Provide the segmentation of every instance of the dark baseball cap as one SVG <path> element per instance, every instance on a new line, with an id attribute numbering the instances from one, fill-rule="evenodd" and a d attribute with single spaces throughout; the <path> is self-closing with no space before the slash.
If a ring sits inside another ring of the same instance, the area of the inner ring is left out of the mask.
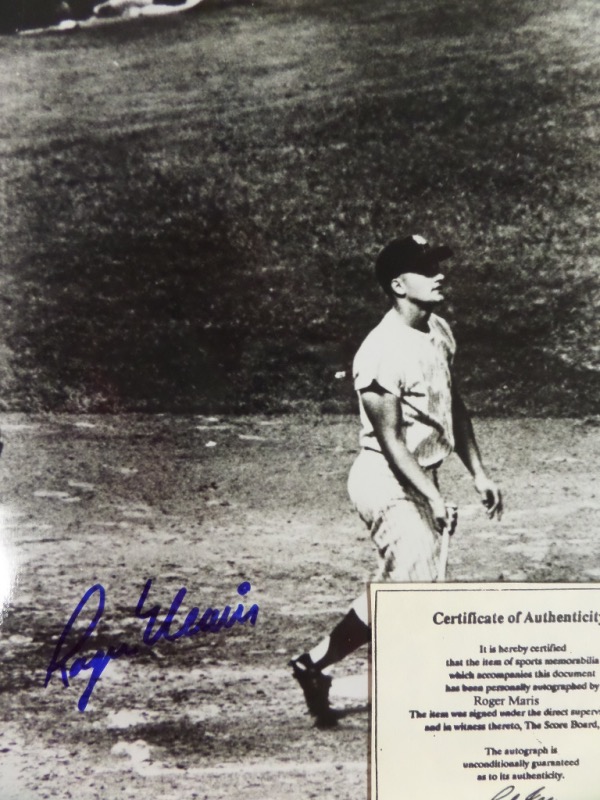
<path id="1" fill-rule="evenodd" d="M 454 252 L 447 246 L 432 247 L 422 236 L 413 235 L 407 237 L 394 239 L 385 246 L 377 258 L 375 266 L 375 273 L 378 281 L 384 290 L 389 294 L 391 281 L 402 273 L 412 272 L 429 276 L 434 276 L 439 271 L 437 267 L 440 262 L 450 258 Z"/>

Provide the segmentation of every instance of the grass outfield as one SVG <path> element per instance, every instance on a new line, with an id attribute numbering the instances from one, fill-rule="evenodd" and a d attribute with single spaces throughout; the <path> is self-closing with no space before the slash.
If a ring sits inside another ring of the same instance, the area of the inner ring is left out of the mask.
<path id="1" fill-rule="evenodd" d="M 0 377 L 5 408 L 70 410 L 281 411 L 311 403 L 327 412 L 354 409 L 351 383 L 333 377 L 348 367 L 354 349 L 386 305 L 371 276 L 372 260 L 383 242 L 402 231 L 419 231 L 435 241 L 450 241 L 457 253 L 446 311 L 462 348 L 458 369 L 470 406 L 486 414 L 598 414 L 598 187 L 597 160 L 598 12 L 591 0 L 402 0 L 225 3 L 207 0 L 196 12 L 168 19 L 120 23 L 64 35 L 0 38 L 2 134 Z"/>

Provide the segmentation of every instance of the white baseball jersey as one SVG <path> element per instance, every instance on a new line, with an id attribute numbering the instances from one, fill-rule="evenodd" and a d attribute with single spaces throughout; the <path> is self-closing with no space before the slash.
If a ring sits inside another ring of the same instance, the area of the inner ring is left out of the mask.
<path id="1" fill-rule="evenodd" d="M 422 332 L 405 324 L 396 310 L 392 308 L 368 335 L 355 356 L 353 367 L 354 388 L 358 392 L 361 424 L 360 443 L 362 448 L 381 452 L 381 447 L 363 406 L 361 392 L 376 384 L 400 400 L 402 416 L 401 438 L 423 468 L 438 464 L 454 450 L 454 440 L 452 422 L 452 400 L 451 365 L 457 346 L 447 322 L 433 313 L 429 319 L 429 331 Z"/>

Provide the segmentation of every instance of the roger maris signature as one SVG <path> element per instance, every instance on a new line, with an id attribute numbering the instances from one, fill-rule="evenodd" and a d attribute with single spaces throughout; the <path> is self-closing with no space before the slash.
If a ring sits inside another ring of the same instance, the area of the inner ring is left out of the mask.
<path id="1" fill-rule="evenodd" d="M 511 785 L 507 785 L 491 798 L 491 800 L 556 800 L 556 798 L 540 794 L 545 790 L 544 786 L 534 790 L 530 793 L 526 795 L 521 795 L 521 793 L 515 792 L 515 786 Z"/>
<path id="2" fill-rule="evenodd" d="M 143 650 L 140 646 L 121 643 L 96 650 L 92 655 L 79 655 L 98 625 L 104 612 L 106 592 L 102 584 L 96 584 L 88 589 L 83 595 L 60 635 L 53 655 L 47 667 L 45 683 L 46 688 L 53 675 L 58 672 L 65 687 L 69 687 L 69 681 L 80 673 L 90 670 L 88 683 L 78 701 L 79 711 L 84 711 L 96 684 L 111 660 L 123 657 L 135 657 Z M 163 620 L 157 620 L 162 608 L 158 604 L 144 609 L 153 581 L 148 579 L 141 593 L 135 611 L 135 617 L 147 621 L 141 644 L 150 649 L 162 639 L 170 642 L 204 633 L 214 633 L 231 628 L 235 624 L 256 624 L 259 610 L 258 603 L 247 609 L 240 602 L 234 610 L 228 604 L 221 609 L 208 607 L 202 612 L 196 607 L 190 609 L 182 622 L 176 622 L 175 618 L 187 592 L 184 586 L 175 595 Z M 84 609 L 95 614 L 85 629 L 74 637 L 72 633 Z M 245 597 L 251 589 L 249 581 L 244 581 L 236 588 L 239 597 Z M 95 600 L 95 610 L 88 607 Z"/>

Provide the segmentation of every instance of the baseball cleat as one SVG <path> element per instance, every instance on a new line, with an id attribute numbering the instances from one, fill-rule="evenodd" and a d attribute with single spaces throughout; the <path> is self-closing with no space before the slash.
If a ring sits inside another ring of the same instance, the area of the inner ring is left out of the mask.
<path id="1" fill-rule="evenodd" d="M 291 660 L 288 665 L 292 667 L 294 677 L 302 688 L 309 713 L 315 718 L 315 726 L 320 727 L 332 727 L 337 725 L 338 715 L 331 707 L 329 701 L 329 692 L 332 682 L 332 677 L 324 674 L 314 666 L 308 654 L 304 654 Z"/>

